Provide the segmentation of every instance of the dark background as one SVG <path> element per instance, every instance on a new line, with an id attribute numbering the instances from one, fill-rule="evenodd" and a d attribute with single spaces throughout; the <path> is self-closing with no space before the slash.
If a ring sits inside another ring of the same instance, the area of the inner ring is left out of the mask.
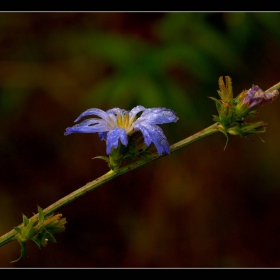
<path id="1" fill-rule="evenodd" d="M 92 157 L 105 155 L 105 142 L 100 142 L 96 134 L 74 134 L 67 137 L 63 135 L 66 127 L 71 126 L 78 115 L 87 109 L 95 107 L 105 110 L 116 107 L 129 110 L 138 105 L 148 107 L 165 107 L 173 109 L 181 119 L 177 122 L 161 126 L 171 145 L 213 124 L 212 115 L 216 114 L 215 104 L 208 96 L 218 97 L 218 77 L 227 75 L 232 77 L 234 95 L 256 84 L 265 90 L 280 81 L 280 14 L 267 12 L 50 12 L 1 12 L 0 17 L 0 161 L 0 236 L 22 223 L 22 213 L 31 218 L 38 205 L 43 208 L 109 171 L 104 162 Z M 214 134 L 161 159 L 114 179 L 59 210 L 67 219 L 66 232 L 55 235 L 57 241 L 39 249 L 33 242 L 28 242 L 26 257 L 17 263 L 9 263 L 19 257 L 20 247 L 16 240 L 0 247 L 0 268 L 71 267 L 75 268 L 186 267 L 280 267 L 280 213 L 279 158 L 280 100 L 273 103 L 260 108 L 257 119 L 268 123 L 267 133 L 261 135 L 264 143 L 255 135 L 250 139 L 231 136 L 228 147 L 224 150 L 226 138 L 222 133 Z"/>

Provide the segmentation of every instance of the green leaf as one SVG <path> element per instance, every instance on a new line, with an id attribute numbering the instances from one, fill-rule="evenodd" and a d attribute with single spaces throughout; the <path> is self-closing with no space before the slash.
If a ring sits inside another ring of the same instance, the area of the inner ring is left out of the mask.
<path id="1" fill-rule="evenodd" d="M 29 223 L 23 231 L 23 235 L 27 238 L 29 239 L 32 235 L 33 237 L 34 232 L 34 228 L 33 230 L 34 225 L 36 222 L 36 220 L 33 220 L 30 222 Z"/>
<path id="2" fill-rule="evenodd" d="M 39 220 L 39 221 L 41 224 L 44 220 L 44 214 L 42 208 L 38 206 Z"/>
<path id="3" fill-rule="evenodd" d="M 27 218 L 28 217 L 23 214 L 23 225 L 26 226 L 29 224 L 29 219 Z"/>
<path id="4" fill-rule="evenodd" d="M 35 239 L 37 238 L 31 238 L 31 240 L 35 242 L 36 245 L 40 248 L 41 248 L 41 245 L 40 240 Z"/>
<path id="5" fill-rule="evenodd" d="M 16 260 L 10 262 L 12 263 L 16 262 L 20 260 L 24 257 L 26 250 L 26 244 L 22 242 L 19 242 L 21 246 L 21 252 L 20 257 Z"/>
<path id="6" fill-rule="evenodd" d="M 224 149 L 225 150 L 228 144 L 229 140 L 229 139 L 228 135 L 225 129 L 220 127 L 219 130 L 221 132 L 225 135 L 227 140 L 226 139 L 226 143 Z"/>
<path id="7" fill-rule="evenodd" d="M 108 164 L 109 162 L 109 158 L 104 156 L 97 156 L 92 159 L 101 159 L 107 162 Z"/>
<path id="8" fill-rule="evenodd" d="M 13 228 L 20 234 L 22 234 L 22 230 L 20 228 L 16 227 Z"/>
<path id="9" fill-rule="evenodd" d="M 50 242 L 57 243 L 56 239 L 55 238 L 52 234 L 49 233 L 48 235 L 48 239 Z"/>
<path id="10" fill-rule="evenodd" d="M 221 108 L 223 105 L 221 101 L 214 97 L 208 97 L 211 99 L 214 101 L 215 101 L 216 105 L 216 107 L 219 114 L 221 110 Z"/>
<path id="11" fill-rule="evenodd" d="M 209 97 L 209 98 L 222 105 L 221 101 L 214 97 Z"/>

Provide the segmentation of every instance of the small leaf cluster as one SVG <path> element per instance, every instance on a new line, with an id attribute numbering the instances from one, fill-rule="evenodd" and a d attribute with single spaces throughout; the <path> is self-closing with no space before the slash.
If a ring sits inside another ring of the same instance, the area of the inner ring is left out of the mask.
<path id="1" fill-rule="evenodd" d="M 20 257 L 16 260 L 11 262 L 17 262 L 24 257 L 26 250 L 26 241 L 30 240 L 36 243 L 40 249 L 41 246 L 46 246 L 48 241 L 56 243 L 56 240 L 53 234 L 65 231 L 66 218 L 62 218 L 62 214 L 55 214 L 45 215 L 41 207 L 38 206 L 38 214 L 35 218 L 29 219 L 23 214 L 23 226 L 14 228 L 18 233 L 14 238 L 20 243 L 21 247 L 21 253 Z"/>

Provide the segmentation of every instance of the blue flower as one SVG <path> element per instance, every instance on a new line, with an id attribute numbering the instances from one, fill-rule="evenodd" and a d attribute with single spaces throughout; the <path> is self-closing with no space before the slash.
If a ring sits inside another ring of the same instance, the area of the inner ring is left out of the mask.
<path id="1" fill-rule="evenodd" d="M 130 111 L 118 108 L 114 108 L 107 111 L 106 112 L 100 109 L 94 108 L 89 109 L 82 113 L 74 122 L 79 122 L 84 116 L 93 115 L 100 117 L 87 119 L 71 127 L 66 128 L 64 135 L 68 135 L 72 133 L 93 133 L 98 132 L 100 140 L 106 140 L 106 153 L 110 154 L 113 147 L 116 149 L 119 144 L 119 140 L 124 146 L 128 146 L 128 136 L 130 136 L 138 131 L 142 133 L 146 145 L 149 146 L 153 142 L 159 155 L 165 153 L 169 154 L 170 150 L 168 141 L 161 128 L 156 124 L 161 124 L 175 122 L 179 119 L 176 115 L 175 112 L 170 109 L 162 108 L 153 108 L 147 109 L 142 106 L 136 106 Z M 141 112 L 142 112 L 140 118 L 136 115 Z"/>

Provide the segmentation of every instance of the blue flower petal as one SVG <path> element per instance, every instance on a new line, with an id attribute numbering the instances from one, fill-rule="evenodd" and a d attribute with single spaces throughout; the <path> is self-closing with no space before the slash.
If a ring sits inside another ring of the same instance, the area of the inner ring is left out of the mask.
<path id="1" fill-rule="evenodd" d="M 95 125 L 99 124 L 100 126 L 104 126 L 104 129 L 106 126 L 106 130 L 110 130 L 109 129 L 108 125 L 106 121 L 102 119 L 92 118 L 88 119 L 87 119 L 78 124 L 74 125 L 77 126 L 88 126 Z"/>
<path id="2" fill-rule="evenodd" d="M 92 108 L 90 109 L 89 109 L 83 112 L 74 122 L 80 121 L 79 120 L 83 117 L 89 115 L 96 115 L 105 120 L 105 121 L 109 121 L 108 118 L 108 116 L 106 112 L 100 109 L 96 108 Z"/>
<path id="3" fill-rule="evenodd" d="M 129 118 L 131 119 L 135 117 L 139 112 L 147 110 L 146 108 L 140 105 L 135 107 L 129 112 Z"/>
<path id="4" fill-rule="evenodd" d="M 86 126 L 74 125 L 76 126 L 66 128 L 66 133 L 65 131 L 64 135 L 68 135 L 72 133 L 88 133 L 103 132 L 107 130 L 107 128 L 102 125 Z"/>
<path id="5" fill-rule="evenodd" d="M 106 111 L 107 114 L 112 114 L 116 116 L 117 115 L 122 115 L 123 113 L 127 113 L 129 112 L 123 109 L 122 109 L 115 107 L 117 108 L 113 108 Z"/>
<path id="6" fill-rule="evenodd" d="M 162 124 L 166 123 L 175 122 L 179 119 L 176 115 L 174 111 L 170 109 L 162 108 L 152 108 L 144 111 L 140 117 L 136 120 L 136 123 L 145 122 L 145 123 L 154 124 Z"/>
<path id="7" fill-rule="evenodd" d="M 71 127 L 66 128 L 66 133 L 65 131 L 64 135 L 68 135 L 72 133 L 91 133 L 108 131 L 110 129 L 107 124 L 105 120 L 101 119 L 91 118 L 92 119 L 87 119 L 78 124 Z"/>
<path id="8" fill-rule="evenodd" d="M 108 131 L 104 131 L 106 132 L 102 132 L 98 133 L 100 141 L 108 139 L 107 138 Z"/>
<path id="9" fill-rule="evenodd" d="M 152 125 L 144 122 L 140 122 L 142 123 L 139 123 L 134 126 L 135 130 L 139 130 L 142 132 L 144 139 L 146 145 L 149 146 L 152 142 L 154 143 L 156 148 L 159 155 L 161 155 L 164 153 L 170 154 L 170 150 L 168 141 L 160 127 L 156 125 Z"/>
<path id="10" fill-rule="evenodd" d="M 106 153 L 109 154 L 110 154 L 112 147 L 117 148 L 119 143 L 118 139 L 119 140 L 120 138 L 121 143 L 125 146 L 127 146 L 128 142 L 127 136 L 126 134 L 126 130 L 122 128 L 116 127 L 115 127 L 110 131 L 108 132 L 107 137 Z"/>

